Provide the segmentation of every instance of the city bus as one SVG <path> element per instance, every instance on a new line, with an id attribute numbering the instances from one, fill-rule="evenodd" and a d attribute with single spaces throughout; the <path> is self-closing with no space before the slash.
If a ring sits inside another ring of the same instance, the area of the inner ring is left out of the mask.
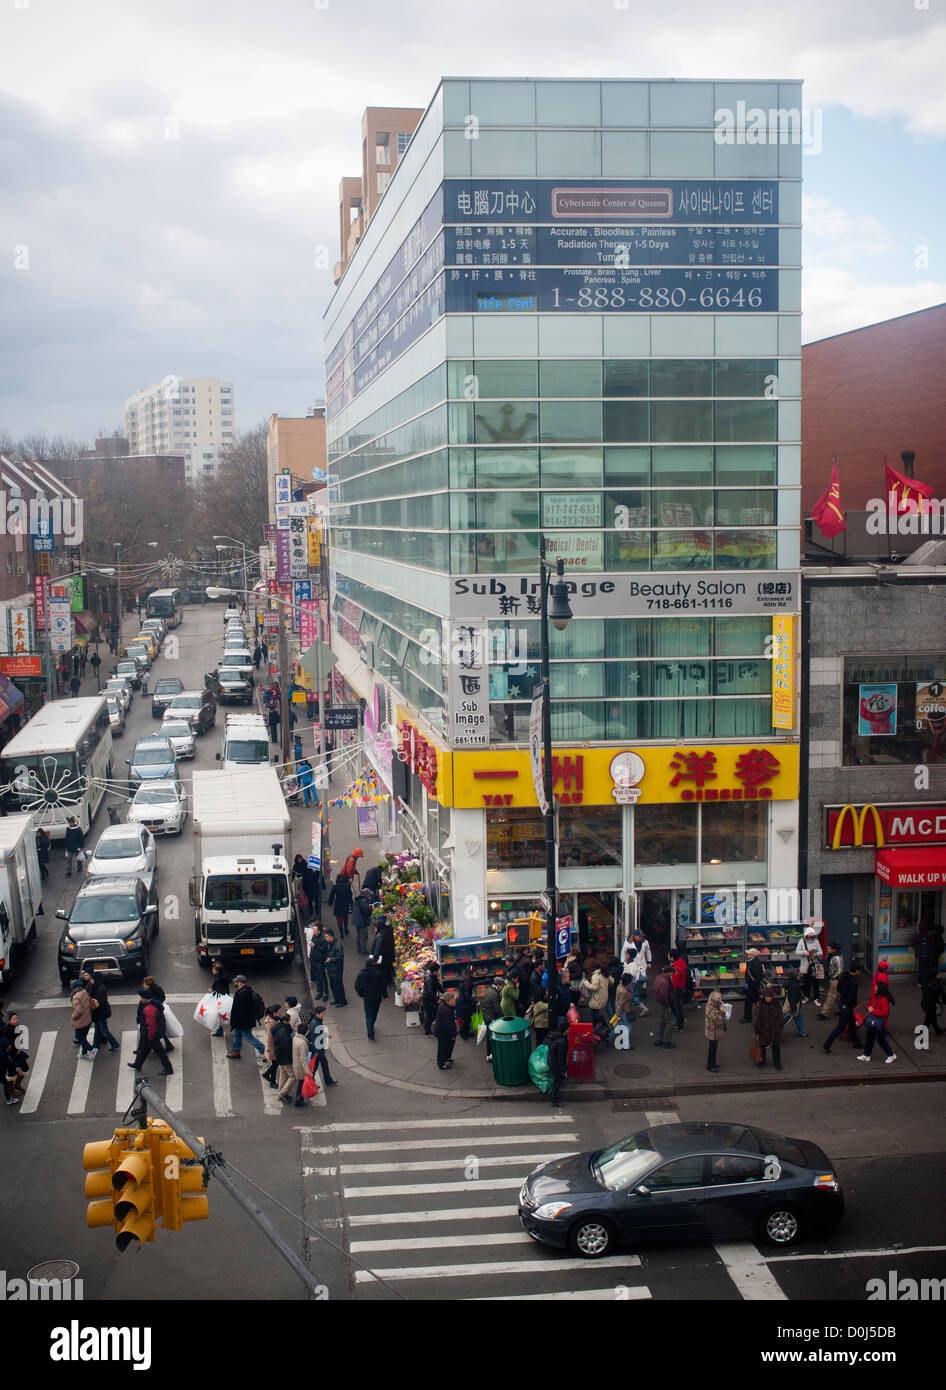
<path id="1" fill-rule="evenodd" d="M 68 816 L 76 816 L 83 831 L 87 832 L 106 791 L 106 783 L 112 772 L 112 737 L 106 698 L 100 696 L 50 701 L 0 750 L 0 779 L 9 809 L 32 814 L 35 827 L 43 826 L 54 840 L 64 837 Z"/>
<path id="2" fill-rule="evenodd" d="M 183 606 L 185 601 L 183 592 L 178 587 L 153 591 L 148 596 L 146 602 L 146 617 L 151 618 L 155 617 L 163 619 L 169 629 L 177 626 L 181 622 L 183 614 Z"/>

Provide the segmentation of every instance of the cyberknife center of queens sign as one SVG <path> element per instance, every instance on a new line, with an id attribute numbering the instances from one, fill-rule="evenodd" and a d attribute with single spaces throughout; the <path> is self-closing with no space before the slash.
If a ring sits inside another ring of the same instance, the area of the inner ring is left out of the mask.
<path id="1" fill-rule="evenodd" d="M 757 616 L 798 613 L 799 581 L 797 573 L 781 571 L 670 571 L 635 575 L 609 573 L 564 577 L 574 617 L 609 617 L 632 618 L 724 615 Z M 540 581 L 537 575 L 503 575 L 459 575 L 451 578 L 451 616 L 456 619 L 514 619 L 540 615 Z"/>

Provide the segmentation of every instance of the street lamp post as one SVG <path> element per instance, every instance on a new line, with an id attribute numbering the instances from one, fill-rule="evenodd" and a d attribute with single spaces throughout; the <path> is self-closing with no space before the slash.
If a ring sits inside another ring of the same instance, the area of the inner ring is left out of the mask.
<path id="1" fill-rule="evenodd" d="M 246 547 L 244 542 L 231 536 L 223 535 L 213 535 L 214 541 L 232 541 L 234 546 L 239 546 L 242 553 L 242 561 L 243 583 L 244 603 L 248 587 L 246 555 Z M 225 548 L 217 546 L 218 549 Z"/>
<path id="2" fill-rule="evenodd" d="M 556 561 L 556 579 L 553 585 L 546 559 L 546 545 L 544 536 L 540 536 L 540 617 L 541 673 L 544 686 L 542 709 L 543 779 L 545 804 L 546 891 L 549 901 L 546 938 L 550 1026 L 558 1015 L 558 980 L 556 926 L 558 912 L 555 825 L 553 786 L 549 642 L 549 621 L 559 631 L 564 631 L 573 616 L 569 605 L 567 587 L 564 581 L 564 564 L 562 558 Z M 551 605 L 548 599 L 551 588 Z"/>

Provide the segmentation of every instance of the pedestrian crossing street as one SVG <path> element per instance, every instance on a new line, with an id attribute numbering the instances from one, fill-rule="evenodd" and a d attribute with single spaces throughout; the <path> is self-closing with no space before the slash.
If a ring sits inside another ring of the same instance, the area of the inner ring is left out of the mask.
<path id="1" fill-rule="evenodd" d="M 69 1026 L 44 1030 L 37 1036 L 35 1026 L 31 1027 L 30 1068 L 25 1094 L 18 1107 L 5 1109 L 5 1117 L 41 1117 L 124 1114 L 133 1100 L 135 1077 L 144 1075 L 177 1114 L 225 1117 L 259 1114 L 276 1116 L 288 1112 L 299 1120 L 303 1112 L 279 1101 L 276 1093 L 262 1077 L 257 1054 L 248 1043 L 244 1045 L 242 1061 L 228 1060 L 229 1036 L 212 1037 L 204 1027 L 181 1019 L 185 1037 L 174 1039 L 170 1061 L 175 1073 L 166 1078 L 154 1053 L 147 1056 L 140 1074 L 126 1065 L 134 1059 L 138 1039 L 137 1029 L 120 1031 L 115 1012 L 108 1024 L 121 1045 L 119 1054 L 102 1048 L 91 1062 L 83 1061 Z M 307 1103 L 311 1107 L 326 1107 L 326 1096 L 319 1077 L 319 1094 Z M 253 1032 L 262 1042 L 262 1027 Z"/>
<path id="2" fill-rule="evenodd" d="M 374 1275 L 408 1298 L 483 1300 L 642 1300 L 652 1296 L 642 1277 L 640 1257 L 626 1251 L 593 1262 L 537 1244 L 520 1227 L 515 1200 L 524 1177 L 538 1164 L 585 1148 L 569 1114 L 540 1112 L 534 1106 L 527 1115 L 331 1123 L 302 1130 L 304 1173 L 313 1225 L 322 1222 L 336 1240 L 341 1225 L 352 1261 L 352 1298 L 392 1297 Z M 341 1203 L 342 1221 L 319 1215 Z"/>

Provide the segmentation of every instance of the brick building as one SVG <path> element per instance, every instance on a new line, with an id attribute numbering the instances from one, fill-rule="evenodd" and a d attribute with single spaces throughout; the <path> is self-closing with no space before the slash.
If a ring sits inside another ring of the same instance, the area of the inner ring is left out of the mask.
<path id="1" fill-rule="evenodd" d="M 805 345 L 802 350 L 802 513 L 804 517 L 829 483 L 832 459 L 838 459 L 842 505 L 845 511 L 864 511 L 869 499 L 884 496 L 884 460 L 902 472 L 901 452 L 914 451 L 914 475 L 932 485 L 935 498 L 946 494 L 946 303 Z"/>

